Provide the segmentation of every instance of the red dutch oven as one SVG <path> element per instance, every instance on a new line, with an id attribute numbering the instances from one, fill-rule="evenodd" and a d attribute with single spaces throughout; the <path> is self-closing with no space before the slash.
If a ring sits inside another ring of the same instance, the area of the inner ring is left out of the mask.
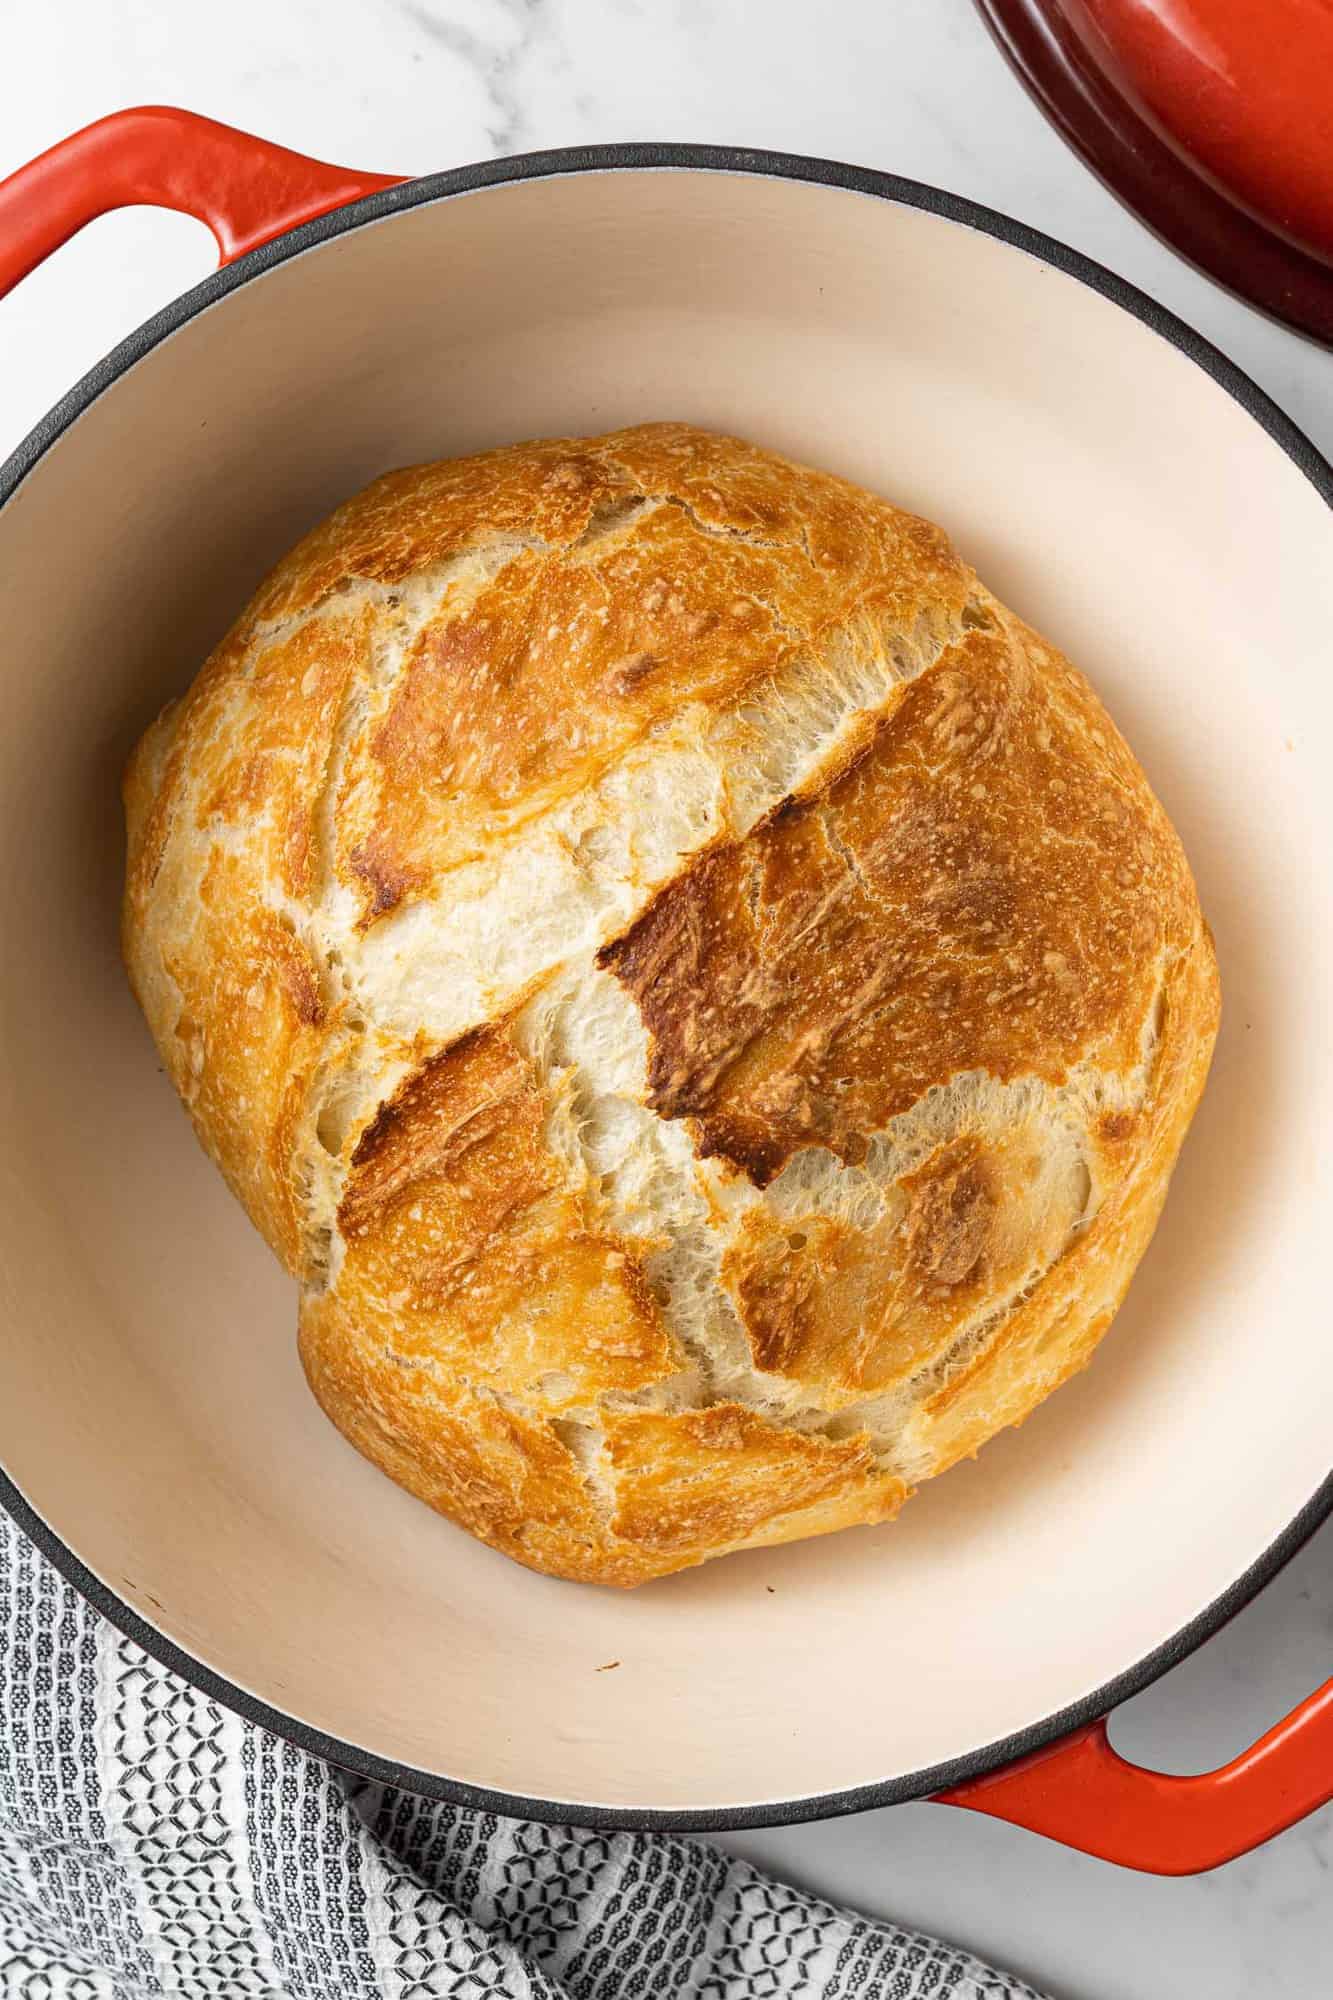
<path id="1" fill-rule="evenodd" d="M 977 0 L 981 12 L 1010 63 L 1054 125 L 1116 195 L 1172 246 L 1212 276 L 1274 317 L 1333 345 L 1333 11 L 1320 0 L 1101 0 Z"/>
<path id="2" fill-rule="evenodd" d="M 1237 1855 L 1333 1796 L 1333 1681 L 1224 1770 L 1189 1778 L 1140 1770 L 1110 1749 L 1103 1716 L 1209 1636 L 1262 1586 L 1332 1506 L 1327 1133 L 1333 1126 L 1333 810 L 1321 759 L 1332 719 L 1333 474 L 1258 388 L 1168 312 L 1085 258 L 1019 224 L 934 189 L 841 165 L 733 150 L 634 145 L 506 159 L 409 182 L 333 168 L 184 112 L 152 107 L 105 118 L 0 184 L 0 290 L 106 209 L 138 202 L 183 209 L 212 228 L 222 266 L 112 353 L 53 411 L 0 471 L 0 599 L 6 727 L 0 749 L 3 1071 L 1 1499 L 64 1575 L 140 1645 L 225 1704 L 355 1771 L 492 1810 L 606 1824 L 712 1829 L 800 1820 L 933 1794 L 1137 1868 L 1185 1873 Z M 624 1597 L 528 1575 L 451 1529 L 357 1459 L 313 1409 L 295 1359 L 290 1289 L 194 1147 L 127 993 L 117 954 L 120 759 L 151 712 L 184 684 L 268 564 L 338 499 L 390 464 L 671 415 L 744 433 L 859 480 L 946 524 L 992 585 L 1081 661 L 1136 745 L 1185 838 L 1219 942 L 1227 1012 L 1213 1077 L 1154 1246 L 1092 1371 L 882 1529 L 735 1558 Z"/>

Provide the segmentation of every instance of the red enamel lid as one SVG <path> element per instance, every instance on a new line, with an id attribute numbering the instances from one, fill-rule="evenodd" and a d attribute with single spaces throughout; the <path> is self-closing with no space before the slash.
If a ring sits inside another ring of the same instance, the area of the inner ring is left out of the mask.
<path id="1" fill-rule="evenodd" d="M 1180 252 L 1264 310 L 1333 343 L 1333 0 L 978 0 L 1003 49 L 1050 117 L 1119 196 Z"/>

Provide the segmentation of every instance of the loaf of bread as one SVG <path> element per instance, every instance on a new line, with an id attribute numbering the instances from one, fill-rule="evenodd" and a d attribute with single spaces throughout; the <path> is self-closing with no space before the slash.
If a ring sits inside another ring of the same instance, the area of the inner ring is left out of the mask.
<path id="1" fill-rule="evenodd" d="M 914 1486 L 1015 1423 L 1092 1355 L 1149 1239 L 1209 1062 L 1219 1008 L 1214 954 L 1182 848 L 1133 757 L 1080 674 L 987 592 L 940 531 L 857 488 L 732 439 L 663 423 L 590 440 L 537 442 L 386 475 L 342 507 L 276 568 L 185 694 L 144 735 L 127 772 L 126 961 L 159 1050 L 203 1143 L 300 1289 L 300 1351 L 314 1394 L 348 1440 L 408 1490 L 517 1561 L 565 1577 L 629 1586 L 714 1556 L 891 1517 Z"/>

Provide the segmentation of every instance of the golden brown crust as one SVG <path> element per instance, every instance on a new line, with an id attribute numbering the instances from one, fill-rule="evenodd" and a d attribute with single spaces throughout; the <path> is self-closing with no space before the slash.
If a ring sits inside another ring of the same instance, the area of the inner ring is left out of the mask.
<path id="1" fill-rule="evenodd" d="M 347 572 L 390 584 L 443 563 L 450 577 L 437 609 L 418 629 L 392 690 L 372 697 L 348 744 L 338 795 L 335 868 L 373 923 L 513 825 L 590 786 L 619 756 L 692 703 L 721 705 L 773 678 L 836 623 L 913 619 L 931 599 L 961 600 L 968 577 L 938 532 L 887 507 L 869 508 L 839 481 L 809 473 L 798 507 L 785 466 L 765 455 L 731 446 L 725 489 L 715 483 L 715 441 L 676 431 L 677 442 L 641 435 L 545 446 L 391 476 L 341 511 Z M 342 582 L 342 572 L 307 555 L 305 589 L 260 601 L 306 605 L 311 589 Z"/>
<path id="2" fill-rule="evenodd" d="M 545 1102 L 529 1067 L 502 1026 L 477 1032 L 427 1064 L 383 1109 L 357 1145 L 338 1216 L 344 1250 L 336 1287 L 342 1305 L 398 1355 L 548 1418 L 594 1401 L 601 1393 L 638 1391 L 669 1374 L 679 1359 L 628 1246 L 592 1228 L 563 1163 L 543 1141 Z"/>
<path id="3" fill-rule="evenodd" d="M 1029 1073 L 1062 1083 L 1072 1065 L 1093 1055 L 1115 1068 L 1131 1062 L 1161 957 L 1197 924 L 1184 858 L 1144 780 L 1090 688 L 1008 615 L 965 637 L 936 669 L 907 688 L 856 762 L 821 795 L 787 806 L 745 840 L 710 852 L 660 894 L 630 932 L 601 954 L 634 995 L 652 1034 L 651 1102 L 662 1116 L 696 1118 L 704 1146 L 767 1182 L 797 1148 L 817 1143 L 856 1163 L 870 1135 L 958 1072 L 978 1067 L 1003 1080 Z"/>
<path id="4" fill-rule="evenodd" d="M 629 1587 L 740 1547 L 757 1546 L 892 1518 L 908 1492 L 903 1482 L 880 1470 L 863 1442 L 835 1443 L 782 1430 L 734 1403 L 686 1413 L 626 1412 L 609 1416 L 604 1454 L 607 1481 L 616 1485 L 614 1512 L 600 1506 L 577 1455 L 555 1427 L 432 1371 L 417 1371 L 365 1339 L 363 1325 L 330 1294 L 302 1302 L 301 1357 L 312 1389 L 327 1414 L 360 1451 L 396 1480 L 470 1532 L 529 1567 L 574 1580 Z"/>
<path id="5" fill-rule="evenodd" d="M 912 1444 L 933 1475 L 972 1455 L 1001 1428 L 1022 1422 L 1052 1390 L 1087 1365 L 1122 1300 L 1161 1214 L 1172 1168 L 1204 1086 L 1220 1016 L 1220 992 L 1211 937 L 1202 925 L 1191 947 L 1172 963 L 1163 991 L 1161 1024 L 1152 1087 L 1137 1121 L 1137 1144 L 1123 1148 L 1108 1173 L 1109 1193 L 1092 1227 L 1079 1234 L 1034 1292 L 994 1326 L 964 1367 L 951 1374 L 920 1406 L 912 1421 Z"/>
<path id="6" fill-rule="evenodd" d="M 890 1517 L 911 1487 L 1025 1414 L 1093 1351 L 1147 1242 L 1206 1070 L 1218 1013 L 1214 957 L 1179 843 L 1130 753 L 1075 670 L 984 592 L 939 531 L 840 481 L 686 426 L 661 425 L 593 440 L 555 440 L 389 475 L 343 506 L 275 570 L 185 696 L 148 732 L 129 768 L 125 950 L 136 992 L 200 1137 L 302 1288 L 301 1353 L 315 1395 L 356 1447 L 429 1503 L 518 1560 L 558 1575 L 629 1585 L 724 1552 Z"/>

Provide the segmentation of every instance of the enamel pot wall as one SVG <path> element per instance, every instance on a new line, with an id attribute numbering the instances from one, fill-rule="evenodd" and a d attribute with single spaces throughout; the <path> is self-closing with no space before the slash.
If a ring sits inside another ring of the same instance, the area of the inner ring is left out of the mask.
<path id="1" fill-rule="evenodd" d="M 1239 371 L 1153 302 L 1048 238 L 941 192 L 849 167 L 740 151 L 633 146 L 509 159 L 405 183 L 333 169 L 178 111 L 150 108 L 105 119 L 0 184 L 0 288 L 109 206 L 142 201 L 190 211 L 214 229 L 223 268 L 144 327 L 71 392 L 0 471 L 0 881 L 3 1146 L 0 1150 L 0 1496 L 67 1578 L 141 1645 L 221 1701 L 353 1770 L 505 1813 L 702 1829 L 798 1820 L 934 1793 L 1140 1868 L 1186 1872 L 1238 1853 L 1333 1795 L 1333 1682 L 1222 1773 L 1168 1778 L 1127 1765 L 1109 1749 L 1101 1717 L 1210 1634 L 1267 1580 L 1331 1506 L 1328 1134 L 1333 1128 L 1333 795 L 1324 766 L 1333 710 L 1333 479 L 1312 448 Z M 270 562 L 331 505 L 385 467 L 547 433 L 586 432 L 666 416 L 740 432 L 849 476 L 944 524 L 994 588 L 1082 664 L 1133 742 L 1185 839 L 1218 940 L 1227 1013 L 1212 1080 L 1152 1250 L 1093 1369 L 882 1528 L 727 1560 L 626 1596 L 529 1575 L 461 1535 L 362 1463 L 322 1418 L 300 1378 L 289 1286 L 194 1145 L 130 998 L 117 956 L 121 758 L 149 715 L 187 680 Z"/>

